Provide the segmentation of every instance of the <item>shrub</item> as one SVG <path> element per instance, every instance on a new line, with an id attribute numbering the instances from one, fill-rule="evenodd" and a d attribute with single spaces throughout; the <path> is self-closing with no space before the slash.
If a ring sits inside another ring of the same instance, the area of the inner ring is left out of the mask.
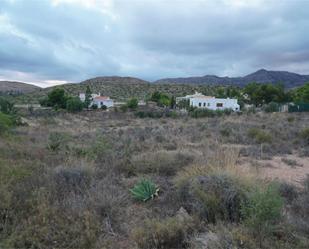
<path id="1" fill-rule="evenodd" d="M 132 236 L 134 240 L 140 249 L 158 248 L 158 249 L 181 248 L 187 247 L 188 243 L 188 239 L 193 230 L 192 228 L 194 224 L 192 218 L 189 216 L 182 219 L 177 218 L 179 217 L 171 217 L 161 221 L 160 220 L 152 219 L 146 220 L 144 226 L 133 230 Z"/>
<path id="2" fill-rule="evenodd" d="M 300 136 L 307 144 L 309 144 L 309 127 L 307 127 L 308 128 L 304 128 L 302 131 L 301 129 Z"/>
<path id="3" fill-rule="evenodd" d="M 88 170 L 80 168 L 62 168 L 57 170 L 53 176 L 53 180 L 55 184 L 56 198 L 60 198 L 59 199 L 63 198 L 69 193 L 75 192 L 77 194 L 84 192 L 86 187 L 89 186 L 90 180 L 90 175 Z"/>
<path id="4" fill-rule="evenodd" d="M 91 109 L 95 110 L 98 109 L 98 105 L 96 104 L 92 104 L 91 107 Z"/>
<path id="5" fill-rule="evenodd" d="M 307 238 L 309 235 L 309 175 L 307 175 L 307 176 L 303 183 L 303 189 L 293 201 L 291 205 L 291 217 L 290 221 L 295 228 L 300 231 L 306 234 Z"/>
<path id="6" fill-rule="evenodd" d="M 101 108 L 103 110 L 107 110 L 107 106 L 106 105 L 102 105 Z"/>
<path id="7" fill-rule="evenodd" d="M 270 102 L 270 103 L 264 106 L 263 105 L 263 110 L 268 113 L 273 112 L 278 112 L 279 110 L 279 106 L 278 104 L 274 102 Z"/>
<path id="8" fill-rule="evenodd" d="M 295 118 L 292 116 L 291 116 L 287 118 L 287 120 L 290 124 L 291 123 L 295 121 Z"/>
<path id="9" fill-rule="evenodd" d="M 2 134 L 8 131 L 9 128 L 13 126 L 13 122 L 11 118 L 12 117 L 8 115 L 0 112 L 0 134 Z"/>
<path id="10" fill-rule="evenodd" d="M 238 180 L 225 173 L 220 173 L 218 174 L 213 174 L 205 176 L 197 176 L 186 183 L 181 185 L 178 192 L 185 208 L 192 214 L 196 214 L 201 218 L 209 222 L 215 223 L 219 220 L 234 221 L 239 221 L 241 217 L 241 203 L 246 200 L 246 188 L 236 181 Z"/>
<path id="11" fill-rule="evenodd" d="M 136 98 L 132 98 L 128 100 L 126 105 L 127 105 L 128 108 L 134 110 L 138 107 L 138 100 Z"/>
<path id="12" fill-rule="evenodd" d="M 177 170 L 179 170 L 193 161 L 193 155 L 184 152 L 174 151 L 157 151 L 159 152 L 141 154 L 141 155 L 132 158 L 131 165 L 132 163 L 132 170 L 136 173 L 156 173 L 160 175 L 170 176 L 175 174 Z"/>
<path id="13" fill-rule="evenodd" d="M 249 194 L 248 200 L 243 202 L 241 210 L 244 217 L 244 222 L 246 226 L 250 228 L 252 233 L 257 237 L 261 248 L 262 246 L 262 242 L 264 238 L 272 234 L 274 230 L 275 226 L 281 218 L 281 212 L 283 205 L 283 201 L 279 194 L 278 187 L 270 183 L 265 189 L 261 188 L 257 188 Z"/>
<path id="14" fill-rule="evenodd" d="M 66 103 L 66 107 L 67 111 L 72 112 L 72 113 L 82 111 L 83 109 L 84 104 L 83 103 L 78 97 L 73 97 L 75 98 L 69 98 Z"/>
<path id="15" fill-rule="evenodd" d="M 122 112 L 127 112 L 128 108 L 128 106 L 126 105 L 122 105 L 121 104 L 120 109 Z"/>
<path id="16" fill-rule="evenodd" d="M 159 188 L 157 188 L 153 182 L 149 180 L 142 180 L 136 184 L 130 191 L 134 199 L 141 201 L 145 201 L 144 202 L 154 198 L 154 197 L 158 196 Z"/>
<path id="17" fill-rule="evenodd" d="M 48 146 L 47 146 L 49 150 L 54 151 L 59 151 L 65 145 L 68 140 L 68 136 L 66 134 L 58 132 L 52 132 L 54 133 L 50 133 L 48 140 Z"/>
<path id="18" fill-rule="evenodd" d="M 216 112 L 212 110 L 206 109 L 205 109 L 194 108 L 189 111 L 190 116 L 195 118 L 208 117 L 214 117 L 216 114 Z"/>
<path id="19" fill-rule="evenodd" d="M 250 130 L 249 128 L 248 135 L 249 137 L 255 140 L 255 142 L 260 143 L 258 144 L 266 143 L 270 143 L 272 140 L 272 138 L 270 134 L 260 129 L 256 128 L 251 128 Z"/>
<path id="20" fill-rule="evenodd" d="M 292 203 L 298 196 L 298 192 L 295 186 L 291 184 L 284 182 L 280 184 L 278 189 L 280 196 L 281 196 L 285 199 L 287 203 Z"/>
<path id="21" fill-rule="evenodd" d="M 5 114 L 15 114 L 16 112 L 15 107 L 14 109 L 14 104 L 8 100 L 4 98 L 0 97 L 0 112 L 4 113 Z"/>

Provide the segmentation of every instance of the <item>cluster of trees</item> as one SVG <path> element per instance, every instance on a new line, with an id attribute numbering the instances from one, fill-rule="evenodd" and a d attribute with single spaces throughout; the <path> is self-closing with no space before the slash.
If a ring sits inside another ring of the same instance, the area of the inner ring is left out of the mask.
<path id="1" fill-rule="evenodd" d="M 57 110 L 60 109 L 65 109 L 69 111 L 70 112 L 76 112 L 81 111 L 84 107 L 84 103 L 77 97 L 72 97 L 65 93 L 64 89 L 60 88 L 56 88 L 50 92 L 46 98 L 40 100 L 40 105 L 45 106 L 52 107 Z"/>
<path id="2" fill-rule="evenodd" d="M 292 91 L 291 94 L 293 101 L 296 102 L 309 103 L 309 83 L 308 83 L 303 86 L 298 88 L 297 89 Z"/>
<path id="3" fill-rule="evenodd" d="M 157 103 L 158 106 L 165 107 L 169 107 L 174 108 L 176 104 L 176 100 L 174 96 L 170 96 L 164 93 L 163 93 L 156 91 L 151 96 L 149 100 Z"/>

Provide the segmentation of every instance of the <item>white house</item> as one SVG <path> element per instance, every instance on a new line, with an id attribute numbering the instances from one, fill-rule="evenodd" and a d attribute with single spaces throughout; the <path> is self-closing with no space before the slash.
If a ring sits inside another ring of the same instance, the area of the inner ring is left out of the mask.
<path id="1" fill-rule="evenodd" d="M 112 107 L 114 106 L 114 102 L 110 97 L 104 96 L 100 96 L 100 92 L 99 94 L 91 94 L 91 101 L 90 106 L 95 105 L 97 105 L 98 108 L 101 108 L 102 106 L 106 106 L 107 108 Z M 85 93 L 80 93 L 79 96 L 80 100 L 83 102 L 85 101 L 85 97 L 86 99 Z"/>
<path id="2" fill-rule="evenodd" d="M 196 107 L 199 108 L 206 108 L 212 110 L 218 110 L 231 109 L 234 111 L 239 111 L 240 107 L 238 103 L 237 104 L 237 99 L 225 98 L 216 98 L 212 96 L 206 96 L 200 93 L 196 93 L 193 95 L 188 95 L 184 97 L 176 98 L 176 103 L 182 100 L 189 100 L 190 106 Z"/>
<path id="3" fill-rule="evenodd" d="M 94 97 L 91 105 L 95 104 L 96 106 L 97 104 L 98 108 L 102 108 L 100 107 L 105 106 L 108 107 L 106 108 L 113 107 L 114 104 L 112 99 L 109 98 L 111 97 L 103 96 L 96 96 L 98 97 Z"/>

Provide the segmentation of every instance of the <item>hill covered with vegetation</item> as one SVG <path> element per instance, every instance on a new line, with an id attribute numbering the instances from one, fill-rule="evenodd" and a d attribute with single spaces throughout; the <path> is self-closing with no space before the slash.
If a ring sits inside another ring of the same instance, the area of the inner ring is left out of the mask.
<path id="1" fill-rule="evenodd" d="M 0 81 L 0 95 L 15 95 L 24 94 L 28 93 L 33 92 L 40 89 L 40 87 L 34 85 L 21 82 L 5 81 Z"/>
<path id="2" fill-rule="evenodd" d="M 215 87 L 211 86 L 203 85 L 175 84 L 154 84 L 137 78 L 125 77 L 96 77 L 98 78 L 89 79 L 80 83 L 67 84 L 41 89 L 32 93 L 19 96 L 16 100 L 21 103 L 37 103 L 41 98 L 46 97 L 49 92 L 56 88 L 60 88 L 64 89 L 66 93 L 77 96 L 81 92 L 85 92 L 88 86 L 90 87 L 93 93 L 99 93 L 102 95 L 109 96 L 118 101 L 124 101 L 130 98 L 135 97 L 140 100 L 144 100 L 156 91 L 164 92 L 170 95 L 181 96 L 198 91 L 206 94 L 213 95 L 215 92 Z"/>

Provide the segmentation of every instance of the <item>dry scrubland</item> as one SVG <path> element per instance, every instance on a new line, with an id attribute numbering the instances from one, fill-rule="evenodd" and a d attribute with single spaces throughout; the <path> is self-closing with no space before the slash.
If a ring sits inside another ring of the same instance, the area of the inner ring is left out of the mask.
<path id="1" fill-rule="evenodd" d="M 33 113 L 24 113 L 24 119 L 29 125 L 16 128 L 9 134 L 1 136 L 0 144 L 0 248 L 192 248 L 309 248 L 309 180 L 305 177 L 309 170 L 309 130 L 309 114 L 271 114 L 248 114 L 196 119 L 186 117 L 153 119 L 138 119 L 131 113 L 121 113 L 94 111 L 77 114 L 57 113 L 37 110 Z M 142 178 L 152 180 L 160 189 L 158 197 L 145 203 L 134 200 L 129 191 Z M 242 209 L 243 203 L 259 202 L 262 198 L 266 216 L 257 221 L 248 215 L 253 209 Z M 278 204 L 281 215 L 272 218 L 273 206 Z M 268 186 L 277 186 L 279 196 Z M 282 200 L 283 208 L 279 205 Z"/>

